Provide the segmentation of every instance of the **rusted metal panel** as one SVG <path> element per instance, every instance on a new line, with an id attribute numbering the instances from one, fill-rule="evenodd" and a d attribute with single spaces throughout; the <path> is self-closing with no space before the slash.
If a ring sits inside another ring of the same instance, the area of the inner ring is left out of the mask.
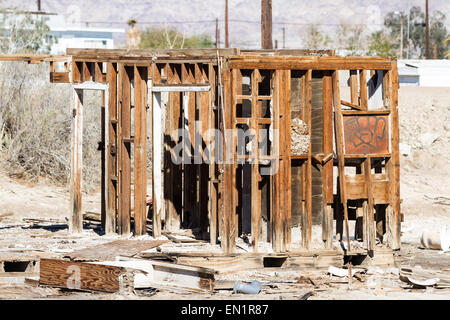
<path id="1" fill-rule="evenodd" d="M 345 142 L 345 154 L 356 154 L 360 155 L 371 154 L 389 154 L 389 115 L 363 115 L 361 116 L 347 115 L 343 117 L 343 122 Z"/>

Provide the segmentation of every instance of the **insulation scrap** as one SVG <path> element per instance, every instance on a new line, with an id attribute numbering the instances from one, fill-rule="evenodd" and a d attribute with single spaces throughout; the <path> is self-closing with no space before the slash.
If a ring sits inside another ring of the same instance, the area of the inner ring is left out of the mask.
<path id="1" fill-rule="evenodd" d="M 310 135 L 308 135 L 308 126 L 301 120 L 297 118 L 293 118 L 291 122 L 291 155 L 300 155 L 307 154 L 310 142 Z"/>

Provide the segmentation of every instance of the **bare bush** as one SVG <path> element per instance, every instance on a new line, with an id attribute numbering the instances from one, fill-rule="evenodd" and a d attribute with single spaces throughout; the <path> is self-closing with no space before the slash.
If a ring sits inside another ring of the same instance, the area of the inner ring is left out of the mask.
<path id="1" fill-rule="evenodd" d="M 58 183 L 67 183 L 70 176 L 70 144 L 72 92 L 70 85 L 60 84 L 49 84 L 48 79 L 48 65 L 44 64 L 30 66 L 20 62 L 9 62 L 0 64 L 0 144 L 2 155 L 3 167 L 8 174 L 34 181 L 44 177 Z M 100 183 L 100 153 L 97 149 L 97 143 L 100 139 L 100 95 L 85 96 L 85 126 L 83 132 L 83 167 L 84 171 L 83 178 L 84 189 L 89 190 Z"/>

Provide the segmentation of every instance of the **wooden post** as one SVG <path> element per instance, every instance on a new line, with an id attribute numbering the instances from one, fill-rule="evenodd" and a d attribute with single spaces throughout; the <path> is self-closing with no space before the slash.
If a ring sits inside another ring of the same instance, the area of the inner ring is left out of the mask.
<path id="1" fill-rule="evenodd" d="M 310 249 L 312 237 L 312 170 L 311 147 L 311 142 L 308 148 L 308 155 L 307 159 L 303 165 L 302 173 L 303 193 L 305 204 L 302 216 L 302 246 L 306 249 Z M 311 84 L 312 78 L 312 70 L 308 70 L 303 77 L 303 107 L 302 109 L 303 119 L 302 119 L 308 128 L 308 134 L 311 138 L 311 107 L 312 88 Z"/>
<path id="2" fill-rule="evenodd" d="M 368 99 L 367 80 L 367 70 L 360 70 L 360 105 L 363 111 L 364 110 L 368 110 Z"/>
<path id="3" fill-rule="evenodd" d="M 211 161 L 209 165 L 209 193 L 210 195 L 208 207 L 210 216 L 209 232 L 210 234 L 210 244 L 215 246 L 217 239 L 217 224 L 218 192 L 218 187 L 216 173 L 216 160 L 215 154 L 211 153 L 210 156 Z M 208 117 L 209 123 L 208 128 L 216 128 L 216 115 L 214 111 L 214 104 L 216 99 L 215 94 L 216 90 L 211 90 L 209 97 L 209 105 L 208 109 L 209 119 Z M 212 88 L 216 88 L 216 73 L 213 64 L 208 64 L 209 70 L 208 72 L 209 76 L 209 82 Z M 214 145 L 216 141 L 219 137 L 214 136 L 210 138 L 210 152 L 214 150 L 214 152 L 216 151 Z M 221 111 L 217 107 L 217 113 Z"/>
<path id="4" fill-rule="evenodd" d="M 105 107 L 106 109 L 105 98 L 106 92 L 102 90 L 102 100 L 100 113 L 101 123 L 101 211 L 100 209 L 101 215 L 101 225 L 103 229 L 105 229 L 106 221 L 106 201 L 107 203 L 106 194 L 107 183 L 106 174 L 106 167 L 107 163 L 106 156 L 106 148 L 105 150 L 106 143 L 106 120 Z"/>
<path id="5" fill-rule="evenodd" d="M 108 127 L 107 162 L 107 182 L 106 191 L 107 195 L 105 219 L 105 234 L 116 233 L 117 192 L 117 144 L 118 125 L 117 114 L 117 65 L 112 63 L 107 63 L 107 81 L 109 85 L 108 114 Z"/>
<path id="6" fill-rule="evenodd" d="M 119 64 L 120 100 L 120 116 L 119 120 L 120 124 L 120 134 L 119 138 L 120 142 L 119 154 L 120 168 L 119 177 L 120 189 L 119 196 L 118 225 L 118 231 L 120 235 L 124 235 L 129 234 L 131 229 L 130 222 L 130 214 L 131 208 L 130 204 L 131 196 L 131 119 L 131 80 L 127 68 L 124 64 Z"/>
<path id="7" fill-rule="evenodd" d="M 400 249 L 401 243 L 400 235 L 401 231 L 400 210 L 400 170 L 399 147 L 399 131 L 398 108 L 398 91 L 399 87 L 397 63 L 396 60 L 392 62 L 392 70 L 389 71 L 390 77 L 390 87 L 389 91 L 390 93 L 391 123 L 391 146 L 390 173 L 391 192 L 390 197 L 391 198 L 390 205 L 392 212 L 392 242 L 391 247 L 395 250 Z"/>
<path id="8" fill-rule="evenodd" d="M 148 67 L 138 67 L 134 66 L 134 101 L 135 105 L 134 118 L 134 206 L 135 210 L 134 214 L 135 230 L 135 235 L 141 235 L 146 234 L 146 210 L 147 170 L 146 166 L 147 162 L 147 154 L 146 150 L 147 140 L 147 91 Z"/>
<path id="9" fill-rule="evenodd" d="M 323 211 L 322 239 L 325 243 L 326 248 L 330 249 L 332 248 L 333 234 L 333 214 L 331 206 L 333 202 L 333 160 L 332 158 L 322 165 L 323 191 Z M 333 111 L 332 100 L 333 96 L 332 87 L 332 75 L 328 72 L 324 74 L 323 81 L 323 152 L 325 156 L 333 153 L 333 127 L 332 123 Z"/>
<path id="10" fill-rule="evenodd" d="M 71 174 L 70 185 L 71 207 L 71 213 L 72 211 L 69 227 L 69 232 L 74 233 L 78 233 L 82 232 L 83 222 L 81 207 L 82 203 L 81 187 L 82 171 L 82 148 L 83 126 L 83 90 L 79 90 L 73 89 L 73 95 L 72 120 L 71 155 Z"/>
<path id="11" fill-rule="evenodd" d="M 335 120 L 335 135 L 337 151 L 338 161 L 339 180 L 340 186 L 340 192 L 341 202 L 343 206 L 344 211 L 344 215 L 346 230 L 346 235 L 348 246 L 347 250 L 351 251 L 350 239 L 349 234 L 348 216 L 347 197 L 346 193 L 345 172 L 345 166 L 344 151 L 343 140 L 342 115 L 340 99 L 339 79 L 339 75 L 338 71 L 335 71 L 332 76 L 333 82 L 333 89 L 334 95 L 333 99 Z"/>
<path id="12" fill-rule="evenodd" d="M 364 161 L 363 166 L 364 173 L 367 186 L 367 200 L 363 200 L 363 238 L 364 244 L 368 250 L 373 251 L 375 247 L 374 216 L 374 207 L 373 188 L 372 184 L 371 163 L 371 158 L 367 157 Z M 367 70 L 363 69 L 364 70 L 360 70 L 360 103 L 362 111 L 368 111 L 368 99 L 367 76 Z"/>
<path id="13" fill-rule="evenodd" d="M 364 206 L 364 218 L 366 222 L 365 225 L 364 238 L 368 240 L 364 242 L 367 243 L 367 249 L 371 251 L 375 250 L 375 244 L 376 244 L 375 240 L 374 223 L 374 203 L 372 182 L 371 165 L 371 158 L 369 155 L 364 161 L 364 170 L 365 178 L 367 185 L 367 205 Z"/>
<path id="14" fill-rule="evenodd" d="M 252 152 L 253 162 L 251 166 L 252 175 L 251 173 L 251 225 L 252 243 L 253 251 L 257 252 L 260 231 L 261 227 L 261 192 L 259 185 L 261 179 L 259 171 L 259 152 L 258 148 L 259 134 L 258 135 L 259 126 L 256 118 L 260 118 L 260 110 L 258 107 L 257 95 L 258 97 L 258 84 L 260 81 L 260 77 L 259 70 L 255 69 L 252 73 L 251 80 L 252 87 L 251 91 L 252 97 L 251 96 L 252 110 L 252 118 L 249 129 L 253 130 L 255 134 L 252 146 Z"/>
<path id="15" fill-rule="evenodd" d="M 284 172 L 283 176 L 284 184 L 283 188 L 284 194 L 284 210 L 282 223 L 283 231 L 283 251 L 286 251 L 288 245 L 291 241 L 291 134 L 291 105 L 290 101 L 291 85 L 291 70 L 284 70 L 283 73 L 283 119 L 282 117 L 284 133 L 283 153 L 284 165 Z"/>
<path id="16" fill-rule="evenodd" d="M 208 211 L 211 195 L 209 191 L 209 184 L 210 178 L 209 166 L 206 162 L 207 160 L 203 149 L 201 152 L 201 164 L 198 165 L 199 173 L 199 223 L 202 234 L 202 236 L 206 236 L 208 229 L 209 222 Z M 199 121 L 198 136 L 201 140 L 197 143 L 201 146 L 201 149 L 208 144 L 207 130 L 209 129 L 209 118 L 210 116 L 209 111 L 211 90 L 208 92 L 197 92 L 198 99 Z M 196 72 L 196 83 L 204 84 L 208 82 L 208 65 L 204 64 L 198 64 L 198 75 Z"/>
<path id="17" fill-rule="evenodd" d="M 164 209 L 162 182 L 162 139 L 161 116 L 161 93 L 152 93 L 152 176 L 153 208 L 152 227 L 153 237 L 161 237 L 161 216 Z M 155 63 L 151 67 L 156 68 Z M 153 74 L 155 73 L 153 69 Z"/>
<path id="18" fill-rule="evenodd" d="M 226 130 L 233 128 L 232 118 L 233 118 L 232 110 L 229 110 L 230 105 L 232 109 L 234 106 L 231 100 L 233 92 L 232 89 L 231 80 L 232 73 L 230 69 L 224 69 L 222 73 L 223 93 L 224 102 L 222 107 L 228 106 L 228 110 L 224 110 L 225 117 L 224 121 L 225 125 L 224 131 L 223 158 L 225 162 L 224 166 L 223 183 L 223 190 L 222 194 L 223 200 L 223 208 L 220 212 L 220 219 L 219 226 L 221 230 L 221 245 L 226 254 L 233 252 L 235 247 L 235 241 L 232 221 L 235 213 L 234 198 L 233 172 L 234 168 L 234 163 L 230 163 L 230 155 L 226 153 L 228 149 L 233 150 L 235 148 L 227 146 L 230 144 L 234 145 L 234 138 L 226 134 Z"/>

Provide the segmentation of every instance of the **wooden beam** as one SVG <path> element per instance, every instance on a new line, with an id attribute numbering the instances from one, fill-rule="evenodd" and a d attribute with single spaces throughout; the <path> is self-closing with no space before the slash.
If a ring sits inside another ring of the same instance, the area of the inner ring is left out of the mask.
<path id="1" fill-rule="evenodd" d="M 83 91 L 73 89 L 73 95 L 72 120 L 71 155 L 71 172 L 70 185 L 71 207 L 71 217 L 69 225 L 69 231 L 72 233 L 78 233 L 82 231 L 82 213 L 81 209 L 82 201 L 81 189 L 82 171 L 82 149 L 83 127 Z"/>
<path id="2" fill-rule="evenodd" d="M 69 72 L 50 72 L 50 82 L 53 83 L 70 83 L 70 77 Z"/>
<path id="3" fill-rule="evenodd" d="M 341 100 L 341 104 L 352 108 L 358 110 L 362 110 L 362 109 L 359 105 L 352 103 L 346 102 L 348 101 Z"/>
<path id="4" fill-rule="evenodd" d="M 161 93 L 152 93 L 152 179 L 153 205 L 152 230 L 154 238 L 161 236 L 161 216 L 164 209 L 162 181 L 162 135 L 161 120 L 162 114 L 161 97 Z M 153 63 L 153 74 L 156 67 Z"/>
<path id="5" fill-rule="evenodd" d="M 232 83 L 232 73 L 230 69 L 222 69 L 223 103 L 222 108 L 228 107 L 223 110 L 224 117 L 224 132 L 223 157 L 224 161 L 223 189 L 222 193 L 223 201 L 223 210 L 220 210 L 219 215 L 219 224 L 221 239 L 221 246 L 225 253 L 230 253 L 234 251 L 235 245 L 235 241 L 232 221 L 235 213 L 234 198 L 234 186 L 233 182 L 234 168 L 233 158 L 231 158 L 232 154 L 228 154 L 227 150 L 234 150 L 234 137 L 226 134 L 228 128 L 228 134 L 233 127 L 233 111 L 228 108 L 234 108 L 234 105 L 232 95 L 235 94 Z"/>
<path id="6" fill-rule="evenodd" d="M 147 90 L 148 68 L 144 67 L 134 67 L 134 102 L 135 106 L 134 113 L 134 206 L 135 210 L 134 215 L 135 235 L 141 235 L 146 234 L 146 202 L 147 180 L 147 106 Z"/>
<path id="7" fill-rule="evenodd" d="M 391 221 L 392 225 L 392 239 L 391 248 L 395 250 L 400 249 L 401 243 L 400 235 L 401 233 L 400 198 L 400 170 L 399 147 L 399 129 L 398 106 L 398 95 L 399 83 L 398 76 L 397 61 L 392 62 L 392 69 L 389 73 L 390 81 L 390 89 L 389 87 L 391 118 L 391 149 L 392 157 L 390 160 L 390 165 L 391 197 L 391 202 L 390 206 L 392 211 L 392 217 Z"/>
<path id="8" fill-rule="evenodd" d="M 107 81 L 109 85 L 108 113 L 107 118 L 108 133 L 107 152 L 107 178 L 108 182 L 106 188 L 107 197 L 105 219 L 105 234 L 116 233 L 117 192 L 117 174 L 118 176 L 117 167 L 117 133 L 118 135 L 117 119 L 117 65 L 108 62 L 107 69 Z"/>
<path id="9" fill-rule="evenodd" d="M 73 56 L 80 60 L 89 60 L 107 62 L 111 60 L 124 62 L 128 60 L 132 61 L 133 60 L 137 61 L 142 60 L 151 60 L 154 56 L 158 59 L 191 59 L 200 59 L 203 57 L 207 57 L 215 60 L 218 52 L 219 52 L 219 56 L 226 56 L 239 54 L 239 49 L 234 48 L 224 49 L 175 49 L 168 50 L 166 49 L 136 50 L 118 49 L 89 49 L 67 48 L 66 53 L 69 56 Z"/>
<path id="10" fill-rule="evenodd" d="M 333 236 L 333 214 L 331 206 L 333 202 L 333 161 L 325 162 L 323 158 L 324 163 L 322 165 L 323 193 L 323 211 L 322 234 L 322 239 L 325 243 L 325 245 L 329 250 L 332 246 Z M 325 155 L 331 154 L 331 160 L 333 156 L 333 108 L 332 101 L 333 97 L 332 84 L 332 78 L 331 73 L 328 72 L 324 74 L 323 81 L 323 151 Z"/>
<path id="11" fill-rule="evenodd" d="M 308 148 L 308 156 L 303 166 L 302 172 L 303 186 L 304 208 L 302 216 L 302 245 L 304 248 L 309 250 L 311 248 L 312 230 L 312 165 L 311 142 Z M 302 79 L 303 87 L 303 96 L 302 119 L 308 128 L 308 135 L 311 135 L 311 115 L 312 107 L 311 103 L 312 93 L 312 70 L 308 70 Z"/>
<path id="12" fill-rule="evenodd" d="M 344 168 L 345 170 L 343 135 L 342 120 L 340 92 L 339 85 L 338 73 L 339 72 L 335 71 L 332 76 L 333 82 L 333 89 L 334 95 L 333 99 L 335 120 L 335 136 L 338 161 L 339 182 L 340 186 L 340 194 L 341 202 L 344 208 L 344 217 L 346 230 L 346 235 L 348 246 L 347 250 L 351 251 L 350 239 L 349 235 L 348 214 L 347 199 L 345 179 L 345 175 Z"/>
<path id="13" fill-rule="evenodd" d="M 258 107 L 257 94 L 258 96 L 258 86 L 260 79 L 259 70 L 253 70 L 251 77 L 251 84 L 252 86 L 251 91 L 252 95 L 251 99 L 252 109 L 252 120 L 249 129 L 253 130 L 255 134 L 252 146 L 252 153 L 255 161 L 251 165 L 251 230 L 253 251 L 257 252 L 260 231 L 261 227 L 261 191 L 259 187 L 261 179 L 259 171 L 259 151 L 258 147 L 259 141 L 259 136 L 258 132 L 260 128 L 255 119 L 260 117 L 260 111 Z"/>
<path id="14" fill-rule="evenodd" d="M 200 182 L 199 190 L 200 208 L 200 227 L 205 237 L 208 231 L 209 221 L 209 206 L 211 195 L 209 186 L 210 178 L 211 180 L 207 156 L 204 151 L 201 152 L 202 156 L 202 162 L 199 167 L 200 175 L 199 184 Z M 211 91 L 209 92 L 198 92 L 200 105 L 199 108 L 199 119 L 201 122 L 200 134 L 202 142 L 201 146 L 208 146 L 210 138 L 207 135 L 209 128 L 210 116 L 209 112 Z M 205 64 L 201 64 L 200 67 L 201 83 L 205 83 L 209 81 L 208 74 L 209 65 Z"/>
<path id="15" fill-rule="evenodd" d="M 365 159 L 363 166 L 364 170 L 364 174 L 367 186 L 367 204 L 364 208 L 364 215 L 363 217 L 366 221 L 364 225 L 366 227 L 364 231 L 363 238 L 368 240 L 363 242 L 367 243 L 367 249 L 371 251 L 375 250 L 375 246 L 376 242 L 375 243 L 374 220 L 374 199 L 372 182 L 371 165 L 371 158 L 370 156 Z"/>
<path id="16" fill-rule="evenodd" d="M 131 145 L 127 141 L 131 136 L 131 80 L 129 71 L 124 64 L 119 64 L 119 74 L 120 90 L 119 95 L 120 111 L 119 118 L 120 132 L 119 139 L 120 143 L 119 154 L 120 169 L 119 174 L 119 185 L 120 183 L 119 194 L 118 223 L 118 233 L 121 235 L 129 234 L 131 230 L 130 222 L 131 204 L 130 206 L 131 196 Z"/>
<path id="17" fill-rule="evenodd" d="M 350 75 L 350 90 L 351 104 L 353 105 L 357 105 L 359 104 L 358 97 L 359 99 L 358 84 L 358 75 L 357 70 L 351 70 L 349 71 Z M 341 103 L 345 105 L 345 104 L 341 102 Z"/>
<path id="18" fill-rule="evenodd" d="M 210 244 L 215 245 L 217 241 L 217 228 L 218 202 L 219 196 L 218 191 L 218 177 L 216 174 L 217 158 L 216 160 L 215 154 L 210 154 L 211 163 L 209 165 L 209 195 L 210 193 L 209 203 L 208 207 L 210 216 L 209 230 L 210 236 Z M 214 129 L 219 128 L 217 125 L 217 115 L 219 111 L 215 112 L 214 110 L 216 98 L 216 92 L 214 89 L 209 96 L 209 107 L 208 111 L 209 117 L 209 123 L 208 127 Z M 216 88 L 216 71 L 213 65 L 209 63 L 209 82 L 211 83 L 212 87 Z M 213 149 L 215 153 L 216 151 L 214 147 L 216 140 L 221 138 L 217 136 L 213 136 L 215 137 L 211 137 L 210 146 L 210 153 Z"/>
<path id="19" fill-rule="evenodd" d="M 285 194 L 284 198 L 285 204 L 285 211 L 283 223 L 284 233 L 284 250 L 287 250 L 288 246 L 291 241 L 292 220 L 291 205 L 291 189 L 292 185 L 291 176 L 291 102 L 290 98 L 291 90 L 291 74 L 290 69 L 284 72 L 284 119 L 283 127 L 285 131 L 285 139 L 283 155 L 284 159 L 285 171 L 284 177 L 285 181 L 285 187 L 284 185 Z"/>
<path id="20" fill-rule="evenodd" d="M 392 67 L 391 62 L 391 58 L 367 57 L 297 57 L 275 56 L 268 57 L 266 56 L 230 56 L 229 58 L 228 67 L 240 69 L 273 69 L 310 70 L 357 70 L 361 69 L 384 70 L 390 70 Z"/>
<path id="21" fill-rule="evenodd" d="M 359 71 L 360 77 L 360 103 L 359 105 L 361 106 L 362 110 L 368 110 L 368 97 L 367 78 L 367 70 L 364 69 Z"/>
<path id="22" fill-rule="evenodd" d="M 81 79 L 82 68 L 82 64 L 83 63 L 72 60 L 71 65 L 72 63 L 72 83 L 78 83 L 82 82 Z"/>

